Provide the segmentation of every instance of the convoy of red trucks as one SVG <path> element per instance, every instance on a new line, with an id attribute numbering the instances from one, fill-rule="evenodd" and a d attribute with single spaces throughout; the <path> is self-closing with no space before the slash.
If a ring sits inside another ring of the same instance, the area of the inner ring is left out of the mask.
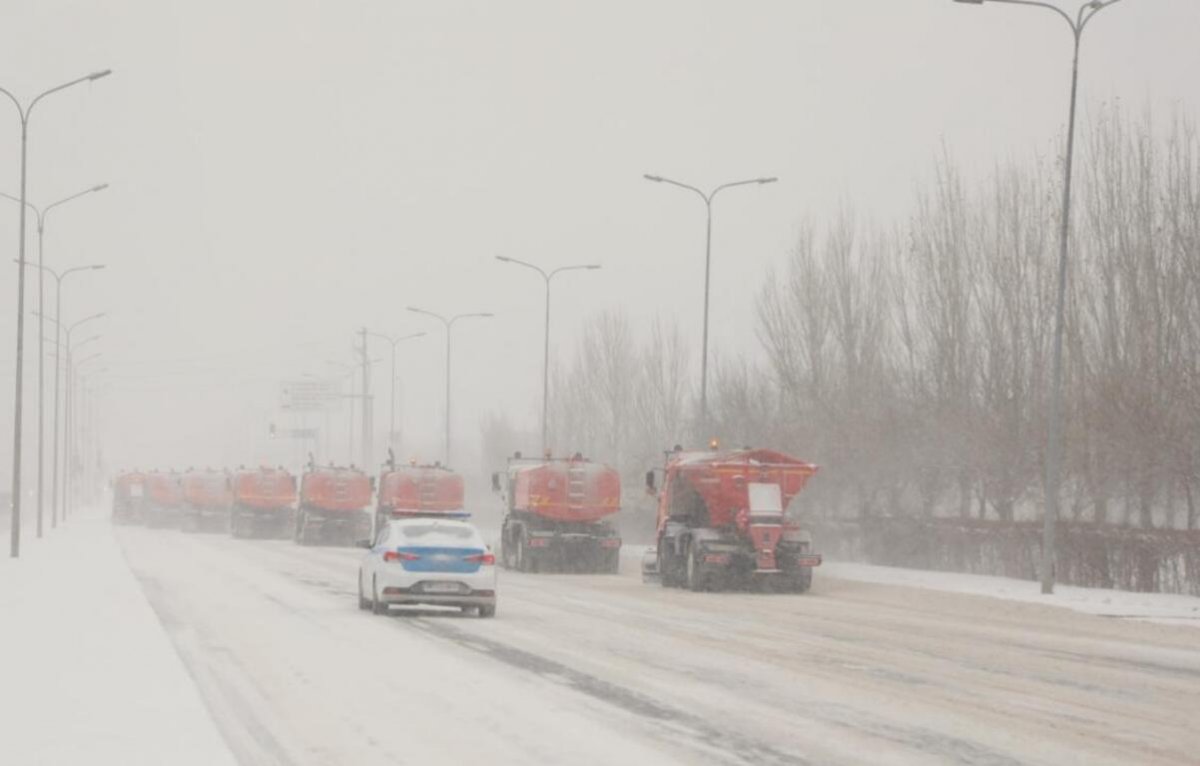
<path id="1" fill-rule="evenodd" d="M 717 450 L 715 444 L 707 451 L 670 450 L 663 468 L 646 473 L 646 490 L 657 498 L 655 545 L 642 557 L 643 580 L 696 591 L 751 587 L 802 594 L 811 588 L 813 569 L 823 562 L 794 511 L 794 500 L 818 469 L 813 464 L 770 449 Z M 296 477 L 281 467 L 233 471 L 123 472 L 113 479 L 113 520 L 123 524 L 140 522 L 152 527 L 182 526 L 184 530 L 227 529 L 236 537 L 293 537 L 298 544 L 354 545 L 390 519 L 418 516 L 466 517 L 463 477 L 438 463 L 398 465 L 390 454 L 377 482 L 357 467 L 317 466 L 311 457 L 297 488 Z M 612 523 L 621 506 L 621 478 L 615 469 L 582 457 L 529 459 L 516 453 L 503 473 L 492 474 L 493 489 L 503 496 L 505 512 L 500 530 L 501 563 L 510 569 L 522 572 L 618 573 L 622 538 Z M 375 496 L 374 525 L 368 508 Z"/>
<path id="2" fill-rule="evenodd" d="M 493 490 L 504 493 L 506 511 L 501 530 L 502 561 L 506 567 L 520 571 L 536 572 L 543 571 L 618 572 L 621 538 L 608 519 L 620 510 L 620 478 L 616 469 L 586 460 L 580 454 L 564 459 L 523 460 L 518 452 L 509 462 L 503 486 L 500 474 L 493 474 Z"/>

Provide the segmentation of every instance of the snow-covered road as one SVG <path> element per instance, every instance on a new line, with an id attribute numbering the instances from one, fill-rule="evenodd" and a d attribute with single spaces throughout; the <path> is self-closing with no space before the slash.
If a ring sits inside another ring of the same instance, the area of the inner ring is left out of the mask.
<path id="1" fill-rule="evenodd" d="M 631 566 L 618 577 L 502 574 L 498 616 L 493 621 L 426 612 L 378 618 L 355 608 L 354 576 L 360 551 L 125 527 L 117 533 L 128 561 L 195 680 L 220 730 L 242 763 L 440 763 L 470 758 L 491 763 L 753 763 L 1180 764 L 1200 754 L 1200 642 L 1194 629 L 1108 619 L 1028 604 L 820 577 L 809 595 L 695 594 L 643 585 Z"/>

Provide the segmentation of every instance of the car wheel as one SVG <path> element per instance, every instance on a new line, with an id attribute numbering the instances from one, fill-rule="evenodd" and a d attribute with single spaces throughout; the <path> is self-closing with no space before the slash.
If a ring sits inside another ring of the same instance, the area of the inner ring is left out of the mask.
<path id="1" fill-rule="evenodd" d="M 371 605 L 370 603 L 363 594 L 362 581 L 362 573 L 360 569 L 358 576 L 358 601 L 359 609 L 364 611 L 370 609 Z"/>
<path id="2" fill-rule="evenodd" d="M 478 607 L 478 616 L 481 618 L 491 618 L 495 616 L 496 610 L 496 605 L 492 604 Z"/>
<path id="3" fill-rule="evenodd" d="M 388 608 L 386 603 L 382 602 L 379 598 L 377 584 L 373 577 L 372 588 L 372 603 L 371 601 L 372 612 L 376 615 L 384 615 L 388 614 Z"/>

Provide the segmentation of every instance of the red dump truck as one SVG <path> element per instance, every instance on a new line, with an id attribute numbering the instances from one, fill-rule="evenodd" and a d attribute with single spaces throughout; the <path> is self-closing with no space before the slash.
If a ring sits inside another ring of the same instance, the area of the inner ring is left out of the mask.
<path id="1" fill-rule="evenodd" d="M 730 451 L 686 452 L 678 447 L 667 454 L 662 487 L 658 492 L 654 470 L 646 475 L 647 491 L 658 493 L 657 544 L 643 559 L 644 580 L 695 590 L 717 590 L 727 587 L 756 585 L 795 592 L 806 592 L 811 584 L 813 568 L 821 564 L 821 556 L 812 552 L 812 538 L 786 511 L 818 467 L 776 451 L 761 449 Z"/>
<path id="2" fill-rule="evenodd" d="M 174 471 L 165 472 L 151 471 L 145 475 L 144 483 L 143 520 L 148 527 L 171 527 L 178 526 L 182 517 L 183 497 L 179 474 Z"/>
<path id="3" fill-rule="evenodd" d="M 142 521 L 145 496 L 145 475 L 136 470 L 121 472 L 113 479 L 113 494 L 112 517 L 113 522 L 119 524 L 130 524 Z"/>
<path id="4" fill-rule="evenodd" d="M 462 476 L 438 463 L 427 465 L 410 464 L 397 466 L 393 456 L 389 455 L 378 484 L 375 531 L 389 519 L 416 516 L 464 517 L 464 484 Z"/>
<path id="5" fill-rule="evenodd" d="M 579 454 L 566 459 L 523 460 L 518 453 L 508 464 L 505 491 L 499 473 L 492 474 L 493 489 L 506 496 L 506 513 L 502 526 L 502 561 L 505 566 L 520 571 L 566 571 L 616 573 L 619 567 L 620 535 L 606 519 L 620 511 L 620 478 L 616 469 L 586 460 Z"/>
<path id="6" fill-rule="evenodd" d="M 369 536 L 371 519 L 367 510 L 371 502 L 373 479 L 356 467 L 317 466 L 311 462 L 302 477 L 299 495 L 299 505 L 296 517 L 294 540 L 301 545 L 321 544 L 350 545 Z"/>
<path id="7" fill-rule="evenodd" d="M 230 533 L 237 538 L 260 537 L 288 538 L 295 527 L 295 506 L 297 498 L 297 478 L 282 467 L 272 468 L 264 466 L 257 469 L 248 469 L 241 467 L 231 475 L 230 484 L 232 504 L 230 518 Z"/>
<path id="8" fill-rule="evenodd" d="M 181 525 L 183 530 L 189 532 L 212 531 L 223 532 L 227 529 L 232 498 L 229 477 L 224 471 L 189 469 L 180 476 L 180 485 L 183 497 Z"/>

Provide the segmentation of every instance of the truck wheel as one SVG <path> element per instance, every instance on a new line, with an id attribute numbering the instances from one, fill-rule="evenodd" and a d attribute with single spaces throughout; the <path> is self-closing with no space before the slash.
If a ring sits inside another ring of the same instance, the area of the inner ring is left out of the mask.
<path id="1" fill-rule="evenodd" d="M 694 592 L 699 592 L 704 590 L 705 583 L 700 560 L 701 555 L 699 545 L 693 541 L 689 545 L 686 563 L 686 585 L 688 589 Z"/>
<path id="2" fill-rule="evenodd" d="M 812 580 L 812 569 L 805 567 L 788 575 L 786 580 L 787 588 L 791 593 L 805 593 L 810 589 Z"/>
<path id="3" fill-rule="evenodd" d="M 388 614 L 388 608 L 386 604 L 379 599 L 377 584 L 373 577 L 372 588 L 372 596 L 373 596 L 371 604 L 372 612 L 376 615 L 384 615 Z"/>
<path id="4" fill-rule="evenodd" d="M 673 560 L 668 550 L 669 540 L 664 539 L 660 541 L 657 552 L 659 573 L 661 582 L 664 587 L 676 587 L 681 584 L 676 574 Z"/>
<path id="5" fill-rule="evenodd" d="M 358 576 L 358 606 L 360 610 L 367 610 L 371 608 L 371 603 L 363 596 L 362 581 L 362 573 L 360 569 Z"/>
<path id="6" fill-rule="evenodd" d="M 619 549 L 615 549 L 607 554 L 606 567 L 605 571 L 610 574 L 619 574 L 620 564 L 620 556 Z"/>
<path id="7" fill-rule="evenodd" d="M 518 536 L 515 544 L 514 557 L 514 568 L 521 573 L 527 571 L 526 551 L 523 538 Z"/>

